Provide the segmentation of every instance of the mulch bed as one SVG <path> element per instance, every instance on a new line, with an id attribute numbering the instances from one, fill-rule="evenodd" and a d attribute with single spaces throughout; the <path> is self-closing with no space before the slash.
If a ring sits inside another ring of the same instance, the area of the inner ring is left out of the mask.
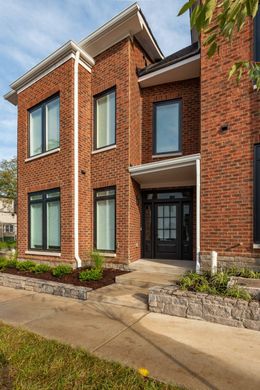
<path id="1" fill-rule="evenodd" d="M 25 271 L 21 271 L 14 268 L 5 269 L 0 272 L 2 272 L 14 275 L 18 275 L 28 277 L 44 280 L 52 281 L 57 282 L 79 286 L 90 287 L 88 288 L 96 289 L 115 283 L 115 277 L 124 274 L 128 273 L 128 271 L 124 271 L 115 269 L 103 269 L 103 276 L 101 280 L 97 281 L 83 281 L 85 282 L 79 280 L 79 273 L 83 270 L 90 269 L 87 267 L 80 268 L 73 270 L 72 274 L 65 275 L 61 277 L 56 277 L 51 274 L 51 272 L 40 273 L 36 273 Z"/>

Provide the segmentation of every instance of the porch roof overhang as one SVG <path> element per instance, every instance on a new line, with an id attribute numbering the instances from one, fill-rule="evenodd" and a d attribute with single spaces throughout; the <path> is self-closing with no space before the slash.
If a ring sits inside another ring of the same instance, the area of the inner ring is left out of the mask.
<path id="1" fill-rule="evenodd" d="M 129 167 L 129 171 L 132 178 L 138 182 L 142 188 L 155 188 L 175 186 L 177 187 L 182 186 L 192 186 L 196 185 L 196 161 L 200 159 L 200 153 L 191 155 L 173 158 L 156 162 L 148 163 Z"/>

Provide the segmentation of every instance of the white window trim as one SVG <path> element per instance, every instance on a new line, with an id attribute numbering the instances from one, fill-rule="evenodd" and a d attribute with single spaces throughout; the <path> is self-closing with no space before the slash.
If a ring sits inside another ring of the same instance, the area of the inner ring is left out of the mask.
<path id="1" fill-rule="evenodd" d="M 152 158 L 157 158 L 168 157 L 181 156 L 184 154 L 181 152 L 172 152 L 174 153 L 170 153 L 160 154 L 152 155 Z"/>
<path id="2" fill-rule="evenodd" d="M 116 145 L 112 145 L 108 146 L 95 150 L 92 151 L 91 154 L 95 154 L 103 152 L 117 148 L 116 147 Z"/>
<path id="3" fill-rule="evenodd" d="M 60 151 L 60 147 L 58 148 L 56 148 L 52 150 L 39 154 L 25 159 L 25 162 L 29 162 L 46 156 L 56 153 Z"/>
<path id="4" fill-rule="evenodd" d="M 253 245 L 253 249 L 260 249 L 260 244 L 254 243 Z"/>
<path id="5" fill-rule="evenodd" d="M 37 251 L 27 250 L 29 251 L 25 251 L 25 254 L 41 256 L 61 257 L 61 253 L 57 252 L 41 251 Z"/>
<path id="6" fill-rule="evenodd" d="M 108 257 L 115 258 L 117 257 L 116 253 L 111 253 L 107 252 L 103 253 L 104 252 L 99 252 L 100 255 L 104 257 Z"/>

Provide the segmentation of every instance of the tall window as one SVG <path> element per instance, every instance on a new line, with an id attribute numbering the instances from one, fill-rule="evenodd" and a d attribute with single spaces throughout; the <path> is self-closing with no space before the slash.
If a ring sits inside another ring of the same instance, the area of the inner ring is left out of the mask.
<path id="1" fill-rule="evenodd" d="M 29 194 L 29 245 L 30 249 L 55 251 L 60 249 L 60 190 L 58 189 L 51 190 Z"/>
<path id="2" fill-rule="evenodd" d="M 108 251 L 115 251 L 115 188 L 111 187 L 100 190 L 95 190 L 95 246 L 97 250 Z"/>
<path id="3" fill-rule="evenodd" d="M 59 147 L 60 130 L 59 101 L 59 96 L 56 95 L 29 110 L 29 131 L 30 135 L 29 144 L 29 155 L 34 156 L 51 150 Z"/>
<path id="4" fill-rule="evenodd" d="M 254 59 L 256 62 L 260 62 L 260 2 L 257 14 L 254 20 Z"/>
<path id="5" fill-rule="evenodd" d="M 255 144 L 254 159 L 254 243 L 260 244 L 260 144 L 256 145 Z"/>
<path id="6" fill-rule="evenodd" d="M 112 89 L 96 96 L 94 100 L 95 108 L 94 129 L 95 127 L 94 141 L 95 149 L 99 149 L 105 147 L 115 144 L 115 135 L 116 119 L 115 102 L 116 96 L 115 89 Z"/>
<path id="7" fill-rule="evenodd" d="M 181 100 L 170 100 L 168 101 L 158 102 L 154 103 L 154 133 L 153 154 L 162 154 L 166 153 L 179 152 L 181 149 L 181 138 L 180 134 L 181 130 Z"/>

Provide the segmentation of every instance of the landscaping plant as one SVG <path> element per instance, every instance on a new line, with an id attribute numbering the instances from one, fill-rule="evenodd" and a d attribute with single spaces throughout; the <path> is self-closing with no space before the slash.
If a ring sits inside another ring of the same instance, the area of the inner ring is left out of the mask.
<path id="1" fill-rule="evenodd" d="M 48 272 L 52 270 L 52 267 L 46 264 L 36 264 L 33 270 L 34 273 L 44 273 Z"/>
<path id="2" fill-rule="evenodd" d="M 205 272 L 201 275 L 194 272 L 190 272 L 185 275 L 180 279 L 179 284 L 181 289 L 196 292 L 200 292 L 217 295 L 227 296 L 246 300 L 248 301 L 252 299 L 251 295 L 244 289 L 240 287 L 236 286 L 232 287 L 228 287 L 228 283 L 230 279 L 231 275 L 227 271 L 223 271 L 212 275 L 209 272 Z"/>
<path id="3" fill-rule="evenodd" d="M 97 251 L 93 251 L 91 254 L 91 258 L 95 265 L 95 269 L 99 269 L 101 270 L 103 268 L 104 260 L 103 256 L 98 252 Z"/>
<path id="4" fill-rule="evenodd" d="M 69 274 L 73 272 L 73 268 L 71 266 L 67 265 L 58 265 L 52 269 L 52 275 L 56 277 L 61 277 L 65 275 Z"/>
<path id="5" fill-rule="evenodd" d="M 91 269 L 80 272 L 79 279 L 82 281 L 93 281 L 100 280 L 102 277 L 102 271 L 101 269 L 93 268 Z"/>
<path id="6" fill-rule="evenodd" d="M 17 269 L 21 271 L 33 271 L 34 267 L 35 267 L 35 263 L 31 261 L 20 261 L 22 262 L 17 262 L 16 266 L 16 270 Z"/>

